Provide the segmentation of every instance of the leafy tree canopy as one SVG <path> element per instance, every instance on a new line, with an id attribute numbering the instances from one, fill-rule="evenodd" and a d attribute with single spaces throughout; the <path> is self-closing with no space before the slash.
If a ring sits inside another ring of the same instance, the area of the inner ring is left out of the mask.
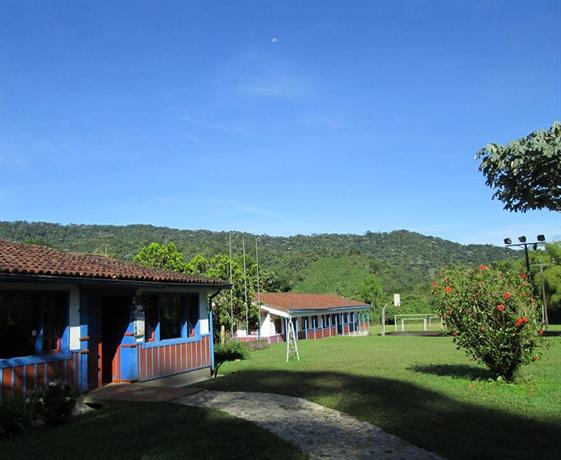
<path id="1" fill-rule="evenodd" d="M 187 264 L 186 264 L 182 253 L 178 250 L 173 242 L 160 244 L 156 242 L 151 242 L 148 246 L 144 247 L 134 256 L 133 261 L 142 265 L 181 272 L 185 272 L 187 269 Z"/>
<path id="2" fill-rule="evenodd" d="M 555 121 L 550 129 L 532 132 L 527 136 L 503 146 L 492 143 L 481 149 L 476 155 L 476 159 L 481 160 L 479 169 L 485 176 L 487 185 L 496 190 L 493 196 L 503 202 L 506 210 L 524 212 L 535 209 L 549 209 L 553 211 L 561 211 L 561 123 Z"/>

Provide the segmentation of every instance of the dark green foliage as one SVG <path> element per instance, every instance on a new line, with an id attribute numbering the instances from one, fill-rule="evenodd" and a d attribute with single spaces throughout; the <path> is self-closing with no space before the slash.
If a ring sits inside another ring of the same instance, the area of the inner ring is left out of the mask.
<path id="1" fill-rule="evenodd" d="M 496 190 L 493 196 L 504 203 L 504 208 L 511 211 L 525 211 L 545 208 L 554 211 L 561 211 L 561 123 L 555 121 L 550 129 L 533 132 L 527 136 L 503 146 L 495 144 L 489 144 L 478 152 L 476 158 L 481 160 L 480 169 L 486 177 L 486 184 Z"/>
<path id="2" fill-rule="evenodd" d="M 24 401 L 18 398 L 4 397 L 0 402 L 0 437 L 14 438 L 16 435 L 30 431 L 34 421 L 51 427 L 68 422 L 72 416 L 72 412 L 76 402 L 76 395 L 68 385 L 58 381 L 52 381 L 46 386 L 36 388 Z"/>
<path id="3" fill-rule="evenodd" d="M 46 425 L 53 426 L 59 425 L 68 422 L 72 416 L 72 412 L 76 402 L 76 396 L 70 386 L 58 381 L 51 381 L 48 385 L 35 389 L 31 394 L 29 398 L 29 405 L 35 417 L 43 421 Z"/>
<path id="4" fill-rule="evenodd" d="M 349 298 L 361 298 L 363 295 L 363 288 L 370 278 L 371 274 L 369 270 L 369 262 L 366 257 L 358 256 L 328 256 L 320 259 L 309 264 L 303 272 L 303 279 L 294 286 L 295 290 L 303 292 L 316 293 L 323 293 L 328 292 Z"/>
<path id="5" fill-rule="evenodd" d="M 218 369 L 224 362 L 247 359 L 249 352 L 247 345 L 241 342 L 234 340 L 228 340 L 221 344 L 216 345 L 214 349 L 214 362 L 215 366 L 213 372 L 215 378 L 218 374 Z"/>
<path id="6" fill-rule="evenodd" d="M 518 257 L 518 252 L 489 245 L 464 245 L 403 230 L 386 233 L 367 233 L 363 235 L 333 234 L 298 235 L 290 237 L 259 236 L 260 258 L 261 267 L 278 275 L 270 284 L 272 289 L 282 291 L 300 287 L 321 286 L 313 278 L 330 266 L 344 276 L 343 272 L 332 265 L 333 261 L 347 260 L 358 265 L 362 273 L 358 276 L 363 279 L 370 274 L 375 274 L 386 293 L 399 292 L 403 294 L 415 292 L 420 284 L 427 286 L 436 273 L 444 266 L 457 263 L 476 265 L 502 259 Z M 155 241 L 173 241 L 177 250 L 182 253 L 186 261 L 199 254 L 209 260 L 215 255 L 228 253 L 229 232 L 181 230 L 147 225 L 113 226 L 107 225 L 62 225 L 46 223 L 0 222 L 0 238 L 23 241 L 35 238 L 63 250 L 104 254 L 130 261 L 140 249 Z M 241 255 L 241 233 L 232 233 L 234 255 Z M 352 293 L 360 290 L 354 279 L 347 279 L 341 288 Z M 246 244 L 253 241 L 254 236 L 246 234 Z M 266 280 L 264 273 L 261 279 Z M 348 282 L 351 288 L 345 287 Z"/>
<path id="7" fill-rule="evenodd" d="M 32 412 L 28 404 L 19 399 L 13 399 L 5 396 L 0 402 L 0 439 L 4 437 L 12 439 L 18 434 L 26 432 L 31 428 L 33 419 Z"/>

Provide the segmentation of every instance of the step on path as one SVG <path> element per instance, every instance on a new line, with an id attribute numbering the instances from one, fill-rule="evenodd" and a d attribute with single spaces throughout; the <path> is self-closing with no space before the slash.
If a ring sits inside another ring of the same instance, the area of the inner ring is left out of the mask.
<path id="1" fill-rule="evenodd" d="M 253 422 L 283 439 L 299 447 L 314 458 L 321 459 L 400 459 L 408 460 L 443 459 L 439 455 L 417 447 L 394 435 L 385 432 L 379 427 L 356 419 L 346 414 L 300 398 L 269 393 L 247 392 L 228 392 L 207 390 L 175 400 L 180 404 L 223 410 L 231 415 Z"/>

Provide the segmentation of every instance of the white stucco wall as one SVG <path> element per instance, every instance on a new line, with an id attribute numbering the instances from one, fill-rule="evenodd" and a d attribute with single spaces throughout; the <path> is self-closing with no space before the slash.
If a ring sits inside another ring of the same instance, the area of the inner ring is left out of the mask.
<path id="1" fill-rule="evenodd" d="M 80 350 L 80 315 L 79 311 L 80 307 L 80 295 L 78 287 L 75 286 L 70 289 L 69 294 L 69 325 L 70 329 L 69 342 L 69 346 L 70 350 Z"/>
<path id="2" fill-rule="evenodd" d="M 271 336 L 275 334 L 275 328 L 272 316 L 269 312 L 265 312 L 261 311 L 260 314 L 260 335 L 266 337 Z"/>
<path id="3" fill-rule="evenodd" d="M 208 306 L 208 291 L 201 291 L 199 297 L 199 317 L 200 333 L 204 335 L 205 334 L 209 334 Z"/>

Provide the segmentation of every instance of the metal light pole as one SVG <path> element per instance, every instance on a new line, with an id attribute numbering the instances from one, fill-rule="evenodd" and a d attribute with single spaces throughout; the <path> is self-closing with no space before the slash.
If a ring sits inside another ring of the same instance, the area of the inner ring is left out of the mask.
<path id="1" fill-rule="evenodd" d="M 542 310 L 542 322 L 546 327 L 547 329 L 548 324 L 547 301 L 545 290 L 544 273 L 543 268 L 549 266 L 550 266 L 550 264 L 546 264 L 539 262 L 541 263 L 531 264 L 540 267 L 541 282 L 542 288 L 542 297 L 543 301 Z"/>
<path id="2" fill-rule="evenodd" d="M 545 244 L 545 235 L 537 235 L 537 242 L 527 242 L 526 236 L 520 236 L 518 239 L 520 243 L 512 243 L 512 240 L 509 238 L 505 238 L 504 241 L 505 246 L 510 247 L 523 247 L 525 255 L 526 271 L 529 276 L 530 272 L 530 264 L 528 248 L 531 245 L 535 251 L 539 247 L 537 246 Z"/>
<path id="3" fill-rule="evenodd" d="M 509 237 L 504 239 L 505 246 L 510 247 L 523 247 L 524 249 L 525 255 L 526 273 L 529 278 L 530 276 L 530 261 L 529 257 L 528 246 L 532 246 L 535 251 L 539 245 L 545 245 L 545 236 L 542 234 L 536 236 L 537 241 L 533 242 L 527 242 L 526 236 L 520 236 L 518 239 L 520 243 L 512 243 L 512 241 Z M 547 317 L 547 310 L 545 293 L 544 284 L 543 271 L 543 267 L 540 265 L 541 274 L 542 278 L 542 293 L 543 297 L 542 314 L 542 323 L 546 325 Z"/>

